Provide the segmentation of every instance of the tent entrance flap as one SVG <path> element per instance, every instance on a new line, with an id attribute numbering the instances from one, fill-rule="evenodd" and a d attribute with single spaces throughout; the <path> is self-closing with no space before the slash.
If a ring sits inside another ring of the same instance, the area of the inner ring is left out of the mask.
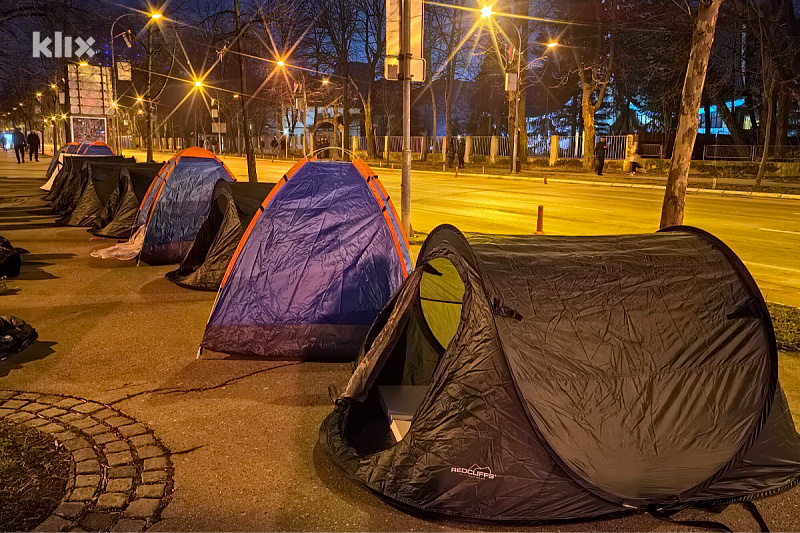
<path id="1" fill-rule="evenodd" d="M 411 298 L 407 305 L 398 302 L 393 312 L 404 314 L 398 321 L 406 323 L 401 334 L 384 345 L 373 344 L 370 348 L 384 350 L 384 354 L 371 354 L 367 356 L 384 361 L 372 371 L 377 375 L 370 385 L 366 400 L 351 410 L 347 426 L 348 440 L 359 453 L 374 453 L 397 443 L 405 434 L 415 413 L 406 412 L 411 404 L 417 412 L 442 357 L 453 340 L 461 322 L 465 286 L 455 265 L 447 258 L 431 259 L 423 270 L 418 282 L 407 284 L 400 299 Z M 391 401 L 387 402 L 386 394 L 399 399 L 405 410 L 399 418 Z"/>

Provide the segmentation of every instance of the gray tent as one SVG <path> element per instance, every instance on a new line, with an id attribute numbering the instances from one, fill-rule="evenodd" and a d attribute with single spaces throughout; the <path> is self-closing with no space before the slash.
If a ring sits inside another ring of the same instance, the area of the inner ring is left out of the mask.
<path id="1" fill-rule="evenodd" d="M 337 398 L 337 409 L 324 421 L 319 438 L 338 466 L 384 498 L 413 512 L 471 520 L 529 522 L 593 518 L 626 511 L 648 511 L 663 518 L 686 506 L 707 507 L 755 499 L 795 486 L 800 475 L 800 442 L 777 377 L 777 350 L 771 322 L 763 297 L 744 265 L 725 244 L 704 231 L 682 226 L 651 235 L 588 237 L 464 236 L 450 225 L 435 229 L 422 247 L 415 269 L 372 326 L 347 389 Z"/>

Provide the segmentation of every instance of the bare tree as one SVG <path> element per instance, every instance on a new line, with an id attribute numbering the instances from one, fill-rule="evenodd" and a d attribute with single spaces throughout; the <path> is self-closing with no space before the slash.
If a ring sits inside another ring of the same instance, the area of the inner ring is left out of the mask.
<path id="1" fill-rule="evenodd" d="M 685 196 L 693 150 L 699 126 L 699 114 L 708 65 L 712 47 L 714 42 L 716 26 L 722 0 L 700 0 L 698 9 L 694 17 L 692 47 L 689 59 L 683 90 L 680 116 L 662 209 L 660 228 L 683 224 L 685 202 Z"/>

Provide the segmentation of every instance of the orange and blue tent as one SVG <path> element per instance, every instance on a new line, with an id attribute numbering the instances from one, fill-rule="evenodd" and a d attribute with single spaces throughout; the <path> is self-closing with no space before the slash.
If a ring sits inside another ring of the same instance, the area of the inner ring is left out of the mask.
<path id="1" fill-rule="evenodd" d="M 76 152 L 79 155 L 98 155 L 105 156 L 114 155 L 114 153 L 110 146 L 106 143 L 101 141 L 95 141 L 93 142 L 87 142 L 80 144 L 80 145 Z"/>
<path id="2" fill-rule="evenodd" d="M 191 246 L 202 222 L 210 210 L 213 188 L 218 180 L 235 181 L 234 177 L 226 165 L 211 152 L 200 147 L 191 147 L 178 152 L 164 165 L 152 182 L 140 207 L 135 226 L 145 228 L 145 235 L 139 259 L 151 265 L 179 263 Z"/>
<path id="3" fill-rule="evenodd" d="M 200 347 L 214 352 L 286 360 L 354 360 L 372 323 L 412 269 L 409 246 L 391 199 L 375 174 L 361 159 L 350 162 L 322 161 L 303 159 L 291 169 L 270 192 L 248 227 L 229 265 Z"/>

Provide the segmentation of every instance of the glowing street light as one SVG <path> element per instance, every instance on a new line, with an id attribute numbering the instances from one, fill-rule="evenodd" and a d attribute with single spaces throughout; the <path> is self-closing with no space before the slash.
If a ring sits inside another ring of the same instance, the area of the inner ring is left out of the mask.
<path id="1" fill-rule="evenodd" d="M 552 41 L 547 44 L 547 47 L 551 49 L 555 48 L 559 45 L 558 41 Z"/>
<path id="2" fill-rule="evenodd" d="M 43 95 L 42 94 L 41 92 L 37 92 L 36 95 L 37 98 L 39 98 Z"/>
<path id="3" fill-rule="evenodd" d="M 139 96 L 137 96 L 137 102 L 141 102 L 143 101 L 143 97 Z"/>
<path id="4" fill-rule="evenodd" d="M 481 16 L 488 19 L 489 18 L 493 15 L 493 11 L 491 6 L 487 5 L 480 9 Z"/>
<path id="5" fill-rule="evenodd" d="M 139 109 L 137 113 L 139 114 L 143 114 L 143 110 L 141 109 Z"/>
<path id="6" fill-rule="evenodd" d="M 326 78 L 322 80 L 322 84 L 325 85 L 329 84 L 330 82 L 330 80 Z"/>
<path id="7" fill-rule="evenodd" d="M 79 64 L 80 67 L 83 67 L 88 66 L 88 62 L 86 61 L 81 61 Z"/>
<path id="8" fill-rule="evenodd" d="M 203 86 L 203 84 L 201 80 L 196 80 L 194 83 L 195 87 L 200 88 L 204 87 Z"/>
<path id="9" fill-rule="evenodd" d="M 158 12 L 151 12 L 149 15 L 152 20 L 157 20 L 161 18 L 162 18 L 163 14 Z"/>
<path id="10" fill-rule="evenodd" d="M 281 67 L 285 66 L 285 64 L 283 60 L 278 60 L 277 62 L 277 66 Z"/>
<path id="11" fill-rule="evenodd" d="M 57 85 L 55 84 L 51 84 L 50 86 L 53 90 L 57 89 Z"/>

